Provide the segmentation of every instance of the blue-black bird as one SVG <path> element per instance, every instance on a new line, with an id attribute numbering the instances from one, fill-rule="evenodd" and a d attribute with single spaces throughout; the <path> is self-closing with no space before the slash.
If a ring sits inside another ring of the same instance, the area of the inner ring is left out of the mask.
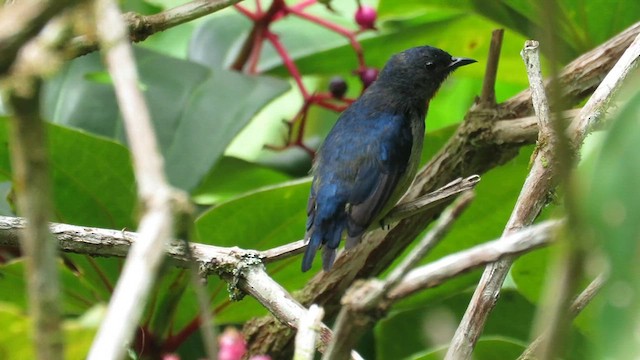
<path id="1" fill-rule="evenodd" d="M 323 246 L 323 269 L 328 272 L 334 261 L 336 252 L 345 231 L 347 235 L 346 248 L 354 247 L 368 228 L 376 226 L 407 190 L 416 173 L 422 150 L 428 104 L 448 75 L 459 67 L 476 62 L 471 59 L 453 57 L 443 50 L 428 46 L 422 46 L 409 49 L 391 57 L 373 84 L 348 108 L 343 112 L 317 152 L 312 171 L 314 175 L 307 210 L 308 217 L 305 238 L 309 243 L 303 258 L 302 272 L 310 269 L 317 250 Z"/>

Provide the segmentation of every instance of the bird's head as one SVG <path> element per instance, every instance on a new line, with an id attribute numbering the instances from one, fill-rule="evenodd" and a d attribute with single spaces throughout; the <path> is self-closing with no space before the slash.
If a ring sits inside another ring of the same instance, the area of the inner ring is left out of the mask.
<path id="1" fill-rule="evenodd" d="M 429 46 L 421 46 L 412 48 L 392 56 L 380 73 L 377 82 L 379 86 L 383 86 L 404 95 L 412 95 L 422 99 L 428 99 L 432 97 L 450 73 L 459 67 L 476 62 L 476 60 L 465 58 L 453 57 L 448 53 L 440 49 Z"/>

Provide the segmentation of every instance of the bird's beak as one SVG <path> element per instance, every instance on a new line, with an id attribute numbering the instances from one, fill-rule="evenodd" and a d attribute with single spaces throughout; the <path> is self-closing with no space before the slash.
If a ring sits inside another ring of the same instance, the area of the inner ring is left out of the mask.
<path id="1" fill-rule="evenodd" d="M 456 68 L 470 64 L 477 62 L 476 60 L 468 58 L 452 57 L 452 61 L 449 66 L 449 68 L 455 69 Z"/>

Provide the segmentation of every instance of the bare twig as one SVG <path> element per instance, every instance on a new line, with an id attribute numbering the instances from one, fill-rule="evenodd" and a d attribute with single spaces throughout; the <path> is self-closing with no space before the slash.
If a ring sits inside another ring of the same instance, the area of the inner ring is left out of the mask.
<path id="1" fill-rule="evenodd" d="M 389 293 L 389 298 L 396 301 L 409 296 L 421 290 L 437 286 L 454 277 L 505 257 L 511 257 L 520 255 L 550 244 L 554 241 L 554 234 L 559 228 L 562 222 L 557 220 L 550 220 L 526 228 L 503 237 L 442 258 L 433 262 L 415 269 L 410 272 L 405 276 L 400 284 Z"/>
<path id="2" fill-rule="evenodd" d="M 570 314 L 572 319 L 576 317 L 591 301 L 598 293 L 607 280 L 607 276 L 603 274 L 600 274 L 587 286 L 572 303 L 570 309 Z M 538 347 L 542 344 L 545 338 L 550 335 L 547 333 L 543 333 L 534 340 L 517 359 L 520 360 L 531 360 L 536 359 L 535 353 L 538 351 Z"/>
<path id="3" fill-rule="evenodd" d="M 134 42 L 139 42 L 144 40 L 154 34 L 210 14 L 218 11 L 242 1 L 243 0 L 195 0 L 153 15 L 143 15 L 131 12 L 127 13 L 123 15 L 129 33 L 128 39 Z M 72 41 L 70 52 L 74 56 L 83 55 L 98 50 L 98 45 L 92 38 L 85 36 L 80 36 Z"/>
<path id="4" fill-rule="evenodd" d="M 497 29 L 492 32 L 489 54 L 488 56 L 482 90 L 479 102 L 479 106 L 485 108 L 496 108 L 495 85 L 496 79 L 504 31 L 504 29 Z"/>
<path id="5" fill-rule="evenodd" d="M 48 221 L 52 209 L 51 184 L 45 124 L 40 115 L 40 94 L 41 82 L 39 78 L 22 79 L 27 83 L 18 88 L 8 89 L 7 103 L 12 113 L 11 120 L 11 151 L 13 174 L 13 183 L 17 198 L 18 209 L 28 220 L 27 227 L 20 233 L 22 248 L 26 258 L 26 270 L 29 298 L 29 310 L 33 323 L 35 353 L 37 359 L 63 359 L 63 341 L 61 333 L 61 316 L 59 283 L 56 258 L 57 254 L 56 244 L 50 240 Z"/>
<path id="6" fill-rule="evenodd" d="M 317 335 L 320 330 L 321 323 L 324 312 L 322 308 L 314 304 L 312 304 L 304 316 L 299 319 L 298 332 L 295 339 L 295 350 L 293 360 L 314 360 L 316 339 Z"/>
<path id="7" fill-rule="evenodd" d="M 464 178 L 459 178 L 445 185 L 439 189 L 419 197 L 414 200 L 406 201 L 403 200 L 390 211 L 381 222 L 385 224 L 391 224 L 434 208 L 435 207 L 447 201 L 449 201 L 455 196 L 466 191 L 471 190 L 480 182 L 480 176 L 474 175 Z"/>
<path id="8" fill-rule="evenodd" d="M 108 307 L 107 312 L 90 350 L 88 359 L 121 359 L 137 325 L 150 289 L 163 258 L 164 251 L 173 234 L 173 224 L 171 203 L 175 195 L 167 183 L 164 172 L 163 160 L 158 149 L 151 122 L 151 118 L 143 96 L 138 86 L 139 82 L 131 47 L 120 11 L 114 0 L 97 0 L 94 5 L 99 39 L 103 49 L 106 64 L 114 83 L 115 91 L 122 114 L 132 155 L 138 188 L 138 193 L 143 212 L 139 225 L 140 240 L 132 247 Z"/>
<path id="9" fill-rule="evenodd" d="M 486 269 L 454 338 L 448 354 L 448 359 L 466 359 L 470 354 L 477 339 L 480 334 L 487 316 L 495 304 L 499 295 L 500 288 L 511 262 L 504 260 L 490 266 Z M 593 121 L 587 121 L 590 117 L 599 119 L 604 112 L 601 104 L 607 104 L 614 94 L 612 90 L 619 88 L 625 77 L 637 62 L 639 57 L 639 41 L 636 39 L 618 62 L 593 95 L 569 128 L 569 135 L 573 144 L 580 145 L 588 131 L 585 127 L 592 128 Z M 547 192 L 552 188 L 557 181 L 548 171 L 552 168 L 548 166 L 553 160 L 550 156 L 545 157 L 539 152 L 528 176 L 513 213 L 505 230 L 505 234 L 512 229 L 517 229 L 531 222 L 538 213 L 545 201 Z"/>
<path id="10" fill-rule="evenodd" d="M 545 92 L 537 49 L 539 44 L 534 41 L 527 41 L 522 53 L 530 80 L 530 86 L 534 108 L 538 117 L 539 138 L 534 161 L 503 234 L 505 236 L 519 230 L 525 226 L 532 224 L 546 202 L 548 192 L 556 185 L 555 178 L 555 166 L 549 164 L 555 163 L 550 109 Z M 514 258 L 507 258 L 489 265 L 485 270 L 467 309 L 454 335 L 445 359 L 469 359 L 476 343 L 483 330 L 485 322 L 498 299 L 502 285 Z"/>
<path id="11" fill-rule="evenodd" d="M 426 211 L 447 201 L 458 194 L 473 189 L 478 183 L 481 177 L 474 175 L 465 178 L 460 178 L 453 181 L 437 190 L 410 201 L 402 201 L 390 211 L 381 222 L 385 224 L 391 224 L 406 218 L 420 213 Z M 302 240 L 291 243 L 267 250 L 261 252 L 261 255 L 267 263 L 281 260 L 293 256 L 302 252 L 306 246 L 306 241 Z"/>
<path id="12" fill-rule="evenodd" d="M 375 279 L 355 283 L 347 292 L 342 300 L 343 306 L 338 315 L 334 329 L 334 339 L 322 358 L 326 360 L 346 359 L 349 353 L 363 332 L 374 323 L 376 317 L 371 312 L 381 313 L 380 308 L 387 308 L 390 304 L 383 301 L 389 291 L 401 281 L 407 272 L 411 270 L 426 254 L 430 250 L 445 236 L 453 223 L 470 203 L 473 198 L 473 193 L 467 191 L 444 211 L 438 222 L 434 227 L 416 246 L 410 255 L 383 281 Z"/>

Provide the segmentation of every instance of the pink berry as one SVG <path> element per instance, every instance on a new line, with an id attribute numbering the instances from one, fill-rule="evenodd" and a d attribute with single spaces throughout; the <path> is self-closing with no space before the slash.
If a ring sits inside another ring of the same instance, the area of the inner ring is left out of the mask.
<path id="1" fill-rule="evenodd" d="M 240 360 L 246 351 L 246 344 L 244 339 L 239 331 L 234 328 L 229 327 L 220 335 L 219 340 L 219 347 L 218 360 Z"/>
<path id="2" fill-rule="evenodd" d="M 355 20 L 358 25 L 363 29 L 375 29 L 375 24 L 377 16 L 377 13 L 375 9 L 369 6 L 364 5 L 358 8 L 355 15 Z"/>
<path id="3" fill-rule="evenodd" d="M 367 68 L 360 71 L 359 72 L 360 77 L 363 84 L 365 88 L 366 88 L 372 84 L 377 78 L 378 74 L 378 70 L 374 68 Z"/>
<path id="4" fill-rule="evenodd" d="M 267 355 L 255 355 L 250 358 L 250 360 L 271 360 L 271 357 Z"/>

